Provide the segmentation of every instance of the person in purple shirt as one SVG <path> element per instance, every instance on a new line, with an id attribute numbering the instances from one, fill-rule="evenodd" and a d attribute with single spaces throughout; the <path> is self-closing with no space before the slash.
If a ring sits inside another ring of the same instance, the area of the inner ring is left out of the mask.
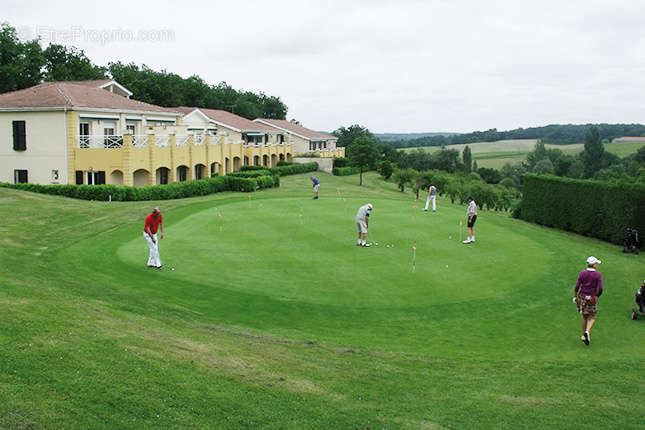
<path id="1" fill-rule="evenodd" d="M 594 324 L 597 313 L 597 307 L 598 299 L 603 293 L 602 275 L 597 270 L 598 266 L 602 262 L 593 256 L 591 256 L 586 259 L 587 268 L 581 271 L 574 289 L 575 298 L 578 309 L 578 312 L 582 313 L 582 327 L 583 333 L 580 339 L 588 346 L 590 343 L 590 331 Z"/>

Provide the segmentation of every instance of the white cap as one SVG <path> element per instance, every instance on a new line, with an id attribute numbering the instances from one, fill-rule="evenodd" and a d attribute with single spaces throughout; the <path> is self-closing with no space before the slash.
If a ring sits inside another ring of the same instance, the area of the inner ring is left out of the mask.
<path id="1" fill-rule="evenodd" d="M 600 264 L 601 264 L 601 261 L 596 258 L 597 257 L 591 256 L 586 259 L 587 265 Z"/>
<path id="2" fill-rule="evenodd" d="M 367 205 L 369 209 L 373 209 L 373 205 L 370 203 L 367 204 Z"/>

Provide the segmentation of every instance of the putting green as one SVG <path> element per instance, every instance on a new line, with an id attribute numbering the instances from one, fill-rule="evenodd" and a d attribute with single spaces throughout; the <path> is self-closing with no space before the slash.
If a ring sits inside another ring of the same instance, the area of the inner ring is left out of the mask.
<path id="1" fill-rule="evenodd" d="M 546 255 L 541 262 L 549 264 L 548 250 L 545 246 L 508 227 L 482 222 L 481 240 L 472 246 L 460 243 L 459 220 L 466 218 L 455 208 L 442 208 L 437 213 L 423 212 L 409 201 L 370 199 L 374 206 L 368 239 L 374 245 L 369 248 L 357 247 L 354 218 L 357 207 L 365 203 L 357 200 L 332 199 L 314 201 L 301 199 L 284 198 L 254 200 L 215 206 L 186 217 L 168 230 L 167 238 L 161 242 L 161 253 L 167 270 L 176 268 L 169 276 L 194 288 L 220 287 L 283 300 L 354 307 L 405 307 L 460 302 L 502 295 L 513 288 L 522 288 L 540 278 L 540 267 L 526 263 L 535 255 Z M 138 237 L 119 248 L 119 256 L 127 264 L 140 268 L 148 256 L 144 240 Z M 413 274 L 413 244 L 417 242 L 416 268 Z M 510 248 L 513 252 L 498 252 L 503 248 Z M 467 229 L 463 226 L 463 238 Z"/>

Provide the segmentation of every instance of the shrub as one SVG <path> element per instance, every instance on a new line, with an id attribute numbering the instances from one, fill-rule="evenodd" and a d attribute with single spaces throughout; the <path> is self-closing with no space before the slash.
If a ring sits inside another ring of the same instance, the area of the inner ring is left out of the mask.
<path id="1" fill-rule="evenodd" d="M 279 176 L 283 176 L 315 171 L 318 169 L 318 162 L 311 162 L 307 163 L 299 164 L 295 163 L 290 165 L 276 167 L 269 169 L 271 173 L 276 174 Z"/>
<path id="2" fill-rule="evenodd" d="M 0 183 L 1 187 L 10 188 L 47 194 L 57 195 L 86 200 L 97 200 L 106 201 L 110 198 L 115 201 L 134 201 L 175 199 L 187 197 L 211 194 L 226 191 L 253 191 L 259 188 L 266 188 L 279 186 L 279 177 L 272 175 L 265 175 L 254 178 L 235 177 L 229 175 L 198 180 L 170 183 L 172 184 L 141 187 L 136 187 L 109 185 L 52 185 Z"/>
<path id="3" fill-rule="evenodd" d="M 265 166 L 264 166 L 244 165 L 239 169 L 242 171 L 261 170 L 265 170 L 269 168 Z"/>
<path id="4" fill-rule="evenodd" d="M 597 238 L 622 245 L 626 228 L 631 227 L 645 233 L 645 185 L 620 182 L 605 182 L 590 180 L 580 180 L 543 175 L 527 174 L 525 178 L 524 190 L 521 206 L 514 211 L 524 220 Z"/>
<path id="5" fill-rule="evenodd" d="M 247 178 L 253 178 L 261 176 L 271 176 L 272 174 L 270 170 L 266 169 L 260 169 L 262 170 L 257 170 L 241 171 L 229 173 L 228 176 L 242 177 Z"/>
<path id="6" fill-rule="evenodd" d="M 356 167 L 334 167 L 332 170 L 332 174 L 336 176 L 347 176 L 357 174 L 360 172 L 360 169 Z"/>
<path id="7" fill-rule="evenodd" d="M 280 160 L 279 162 L 278 160 L 277 166 L 286 166 L 294 164 L 293 162 L 283 161 L 285 160 Z"/>
<path id="8" fill-rule="evenodd" d="M 333 167 L 339 167 L 337 168 L 348 167 L 349 165 L 349 161 L 347 158 L 341 157 L 336 158 L 336 156 L 333 160 Z"/>

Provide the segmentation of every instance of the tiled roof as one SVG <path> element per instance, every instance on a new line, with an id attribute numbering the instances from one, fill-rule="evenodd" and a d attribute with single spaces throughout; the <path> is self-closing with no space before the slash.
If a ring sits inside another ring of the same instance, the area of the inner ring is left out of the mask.
<path id="1" fill-rule="evenodd" d="M 37 85 L 26 89 L 0 94 L 0 108 L 8 109 L 15 108 L 59 108 L 63 107 L 74 108 L 85 108 L 108 109 L 127 111 L 136 111 L 166 113 L 174 113 L 173 111 L 162 107 L 134 100 L 106 91 L 93 84 L 101 81 L 84 81 L 83 83 L 75 82 L 50 82 Z"/>
<path id="2" fill-rule="evenodd" d="M 299 135 L 303 136 L 308 139 L 313 140 L 322 140 L 337 139 L 337 137 L 333 135 L 327 133 L 315 131 L 304 127 L 286 120 L 270 119 L 258 119 L 255 121 L 262 121 L 273 125 L 279 128 L 284 129 Z"/>
<path id="3" fill-rule="evenodd" d="M 252 121 L 245 118 L 223 110 L 189 107 L 179 107 L 177 108 L 172 108 L 184 114 L 185 115 L 197 109 L 198 109 L 212 120 L 216 122 L 242 131 L 243 132 L 249 132 L 253 131 L 258 132 L 268 132 L 275 133 L 277 130 L 273 127 Z"/>

